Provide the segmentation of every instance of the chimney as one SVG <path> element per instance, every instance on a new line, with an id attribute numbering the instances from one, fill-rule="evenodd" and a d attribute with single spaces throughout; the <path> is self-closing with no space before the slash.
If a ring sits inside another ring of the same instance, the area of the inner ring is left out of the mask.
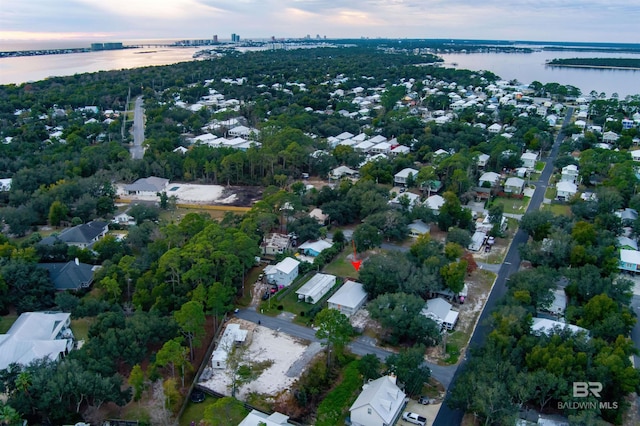
<path id="1" fill-rule="evenodd" d="M 75 263 L 78 267 L 79 265 L 79 260 L 76 256 L 75 261 Z"/>

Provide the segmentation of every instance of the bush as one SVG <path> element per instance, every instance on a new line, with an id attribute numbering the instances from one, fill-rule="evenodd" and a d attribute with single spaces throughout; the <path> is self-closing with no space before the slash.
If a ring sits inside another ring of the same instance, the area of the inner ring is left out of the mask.
<path id="1" fill-rule="evenodd" d="M 282 311 L 283 309 L 283 305 L 278 305 L 277 308 L 277 310 Z"/>

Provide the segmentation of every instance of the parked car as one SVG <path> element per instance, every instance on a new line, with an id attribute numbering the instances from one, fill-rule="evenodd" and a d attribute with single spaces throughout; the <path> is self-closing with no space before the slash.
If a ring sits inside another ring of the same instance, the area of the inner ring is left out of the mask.
<path id="1" fill-rule="evenodd" d="M 435 399 L 427 397 L 428 396 L 420 396 L 420 397 L 418 400 L 419 403 L 424 405 L 433 404 L 436 402 Z"/>
<path id="2" fill-rule="evenodd" d="M 270 296 L 270 292 L 268 291 L 267 291 L 263 294 L 262 299 L 263 300 L 268 300 Z"/>
<path id="3" fill-rule="evenodd" d="M 427 421 L 426 417 L 421 416 L 416 413 L 410 412 L 404 412 L 402 416 L 403 420 L 407 421 L 407 422 L 421 426 L 425 426 Z"/>

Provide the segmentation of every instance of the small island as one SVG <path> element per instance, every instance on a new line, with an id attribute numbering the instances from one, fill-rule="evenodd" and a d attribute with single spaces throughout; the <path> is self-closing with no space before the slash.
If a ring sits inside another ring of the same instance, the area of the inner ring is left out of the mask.
<path id="1" fill-rule="evenodd" d="M 548 61 L 545 65 L 555 67 L 567 67 L 586 68 L 609 69 L 619 69 L 640 70 L 640 58 L 568 58 L 566 59 L 555 59 Z"/>

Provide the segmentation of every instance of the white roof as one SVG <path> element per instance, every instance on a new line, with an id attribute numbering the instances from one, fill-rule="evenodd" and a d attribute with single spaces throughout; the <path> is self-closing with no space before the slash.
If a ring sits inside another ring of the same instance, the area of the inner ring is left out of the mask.
<path id="1" fill-rule="evenodd" d="M 443 197 L 439 195 L 433 195 L 429 197 L 425 200 L 425 205 L 433 210 L 438 210 L 441 208 L 445 201 Z"/>
<path id="2" fill-rule="evenodd" d="M 635 250 L 639 249 L 636 241 L 628 237 L 624 236 L 619 236 L 618 238 L 617 236 L 618 245 L 619 247 L 626 246 L 632 247 Z"/>
<path id="3" fill-rule="evenodd" d="M 397 178 L 403 178 L 407 179 L 410 174 L 414 176 L 412 177 L 417 177 L 418 171 L 418 170 L 411 168 L 406 168 L 396 173 L 394 177 Z"/>
<path id="4" fill-rule="evenodd" d="M 481 162 L 485 162 L 490 159 L 490 155 L 482 153 L 483 154 L 478 155 L 478 161 Z"/>
<path id="5" fill-rule="evenodd" d="M 319 240 L 315 241 L 308 241 L 304 243 L 299 246 L 299 249 L 310 249 L 319 253 L 326 249 L 331 247 L 332 245 L 331 243 L 325 240 Z"/>
<path id="6" fill-rule="evenodd" d="M 620 252 L 620 258 L 621 262 L 633 264 L 640 265 L 640 252 L 635 250 L 621 249 Z"/>
<path id="7" fill-rule="evenodd" d="M 555 328 L 558 327 L 561 329 L 568 329 L 574 333 L 583 332 L 581 331 L 588 332 L 588 330 L 578 326 L 548 319 L 544 318 L 533 318 L 533 323 L 531 328 L 532 332 L 536 333 L 547 334 L 547 335 L 552 334 Z"/>
<path id="8" fill-rule="evenodd" d="M 500 178 L 500 174 L 493 172 L 487 172 L 483 174 L 482 174 L 479 180 L 480 182 L 487 181 L 494 183 Z"/>
<path id="9" fill-rule="evenodd" d="M 554 289 L 553 294 L 554 298 L 551 305 L 549 309 L 552 312 L 564 312 L 567 306 L 567 299 L 564 289 Z"/>
<path id="10" fill-rule="evenodd" d="M 228 324 L 216 348 L 212 354 L 212 361 L 226 361 L 229 352 L 232 348 L 235 342 L 244 342 L 248 333 L 248 330 L 242 330 L 239 324 Z"/>
<path id="11" fill-rule="evenodd" d="M 516 177 L 511 177 L 507 179 L 505 183 L 505 186 L 514 187 L 522 187 L 524 184 L 524 180 L 520 178 Z"/>
<path id="12" fill-rule="evenodd" d="M 409 228 L 416 231 L 418 233 L 422 234 L 430 232 L 430 226 L 426 224 L 422 221 L 418 219 L 414 221 L 408 225 Z"/>
<path id="13" fill-rule="evenodd" d="M 367 294 L 364 290 L 362 284 L 348 279 L 332 297 L 328 299 L 328 303 L 354 308 L 358 306 L 367 298 Z"/>
<path id="14" fill-rule="evenodd" d="M 383 376 L 364 385 L 362 391 L 350 408 L 352 412 L 362 407 L 370 406 L 382 419 L 385 424 L 392 424 L 395 416 L 400 410 L 404 403 L 405 393 L 399 389 L 395 382 L 395 378 L 388 376 Z"/>
<path id="15" fill-rule="evenodd" d="M 328 274 L 317 273 L 306 283 L 298 290 L 297 289 L 296 294 L 304 296 L 308 296 L 312 297 L 315 301 L 324 294 L 335 284 L 336 280 L 336 276 Z"/>
<path id="16" fill-rule="evenodd" d="M 631 151 L 631 154 L 632 158 L 636 159 L 640 159 L 640 150 L 633 150 L 635 151 Z"/>
<path id="17" fill-rule="evenodd" d="M 570 193 L 574 193 L 574 195 L 577 191 L 577 185 L 574 183 L 566 181 L 562 181 L 557 184 L 557 190 L 560 191 Z"/>
<path id="18" fill-rule="evenodd" d="M 293 270 L 294 272 L 295 268 L 299 266 L 300 262 L 290 257 L 287 257 L 281 261 L 277 264 L 276 263 L 275 268 L 285 274 L 290 274 Z"/>
<path id="19" fill-rule="evenodd" d="M 408 153 L 410 152 L 410 148 L 406 146 L 402 145 L 398 145 L 398 146 L 392 149 L 391 152 L 397 154 L 404 153 Z"/>
<path id="20" fill-rule="evenodd" d="M 69 330 L 69 336 L 61 335 L 70 317 L 70 313 L 36 312 L 27 312 L 21 314 L 5 335 L 0 335 L 0 370 L 6 368 L 12 363 L 27 365 L 36 359 L 47 358 L 54 360 L 67 349 L 67 338 L 73 337 Z"/>
<path id="21" fill-rule="evenodd" d="M 538 157 L 536 153 L 526 152 L 521 155 L 521 159 L 528 159 L 537 160 L 537 156 Z"/>
<path id="22" fill-rule="evenodd" d="M 576 165 L 570 164 L 562 168 L 562 174 L 569 173 L 578 172 L 578 168 Z"/>
<path id="23" fill-rule="evenodd" d="M 349 139 L 354 137 L 354 135 L 348 132 L 344 132 L 340 134 L 335 137 L 342 140 L 346 139 Z"/>
<path id="24" fill-rule="evenodd" d="M 442 298 L 438 297 L 427 301 L 425 306 L 422 311 L 423 315 L 430 316 L 427 314 L 432 314 L 438 318 L 442 321 L 446 319 L 448 314 L 451 309 L 452 305 Z"/>
<path id="25" fill-rule="evenodd" d="M 279 412 L 275 412 L 270 415 L 261 412 L 254 409 L 246 416 L 238 426 L 258 426 L 262 425 L 267 426 L 274 426 L 291 425 L 288 421 L 289 417 Z"/>

